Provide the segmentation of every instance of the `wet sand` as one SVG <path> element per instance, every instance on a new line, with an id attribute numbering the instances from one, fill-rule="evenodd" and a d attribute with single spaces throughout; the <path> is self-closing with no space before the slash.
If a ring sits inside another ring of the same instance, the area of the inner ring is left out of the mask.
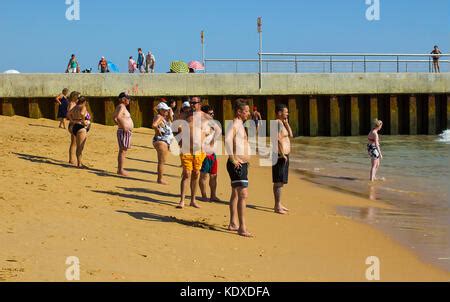
<path id="1" fill-rule="evenodd" d="M 219 182 L 218 195 L 222 203 L 201 203 L 202 209 L 187 208 L 180 210 L 175 208 L 179 198 L 179 157 L 171 156 L 166 170 L 169 187 L 156 184 L 156 153 L 152 146 L 152 131 L 148 129 L 136 129 L 126 165 L 130 174 L 129 178 L 117 177 L 116 172 L 117 146 L 115 128 L 95 124 L 89 135 L 85 151 L 85 164 L 91 169 L 79 170 L 67 164 L 67 153 L 69 138 L 67 130 L 58 129 L 55 121 L 0 116 L 0 179 L 2 186 L 0 193 L 0 281 L 65 281 L 66 257 L 77 256 L 80 260 L 82 281 L 365 281 L 366 257 L 377 256 L 381 262 L 381 281 L 449 281 L 450 274 L 420 260 L 417 256 L 380 231 L 337 214 L 335 209 L 340 206 L 357 207 L 387 207 L 381 203 L 325 188 L 299 179 L 291 172 L 290 183 L 283 192 L 283 199 L 291 211 L 285 216 L 274 214 L 271 184 L 271 168 L 257 167 L 256 160 L 252 163 L 249 176 L 250 184 L 247 217 L 249 228 L 256 238 L 243 238 L 226 230 L 228 219 L 229 180 L 225 167 L 225 157 L 219 157 Z"/>

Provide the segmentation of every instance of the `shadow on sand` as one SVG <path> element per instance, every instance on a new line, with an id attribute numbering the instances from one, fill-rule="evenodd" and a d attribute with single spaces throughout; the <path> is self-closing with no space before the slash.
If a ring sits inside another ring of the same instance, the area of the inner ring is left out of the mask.
<path id="1" fill-rule="evenodd" d="M 72 165 L 62 161 L 46 157 L 34 155 L 12 152 L 16 155 L 21 159 L 36 163 L 46 164 L 58 166 L 66 168 L 76 169 L 76 167 Z M 104 170 L 97 169 L 86 167 L 82 170 L 85 170 L 98 176 L 120 178 L 126 180 L 132 180 L 146 182 L 157 183 L 154 181 L 130 177 L 126 177 L 115 174 L 115 173 Z"/>
<path id="2" fill-rule="evenodd" d="M 158 173 L 156 172 L 146 170 L 130 168 L 126 168 L 126 171 L 142 173 L 145 173 L 153 175 L 158 175 Z M 176 175 L 170 174 L 164 174 L 164 176 L 172 178 L 179 178 L 181 177 Z"/>
<path id="3" fill-rule="evenodd" d="M 128 160 L 143 162 L 145 163 L 158 164 L 158 162 L 157 161 L 143 160 L 144 159 L 131 158 L 127 157 Z M 181 166 L 179 165 L 175 165 L 166 163 L 166 164 L 164 165 L 173 167 L 177 168 L 181 168 Z"/>
<path id="4" fill-rule="evenodd" d="M 117 212 L 130 215 L 132 217 L 139 220 L 146 220 L 153 221 L 168 222 L 180 224 L 186 226 L 205 229 L 220 232 L 232 234 L 233 232 L 229 231 L 225 228 L 216 226 L 208 223 L 204 221 L 193 221 L 181 219 L 177 218 L 173 216 L 166 216 L 152 213 L 134 212 L 130 212 L 119 210 Z"/>

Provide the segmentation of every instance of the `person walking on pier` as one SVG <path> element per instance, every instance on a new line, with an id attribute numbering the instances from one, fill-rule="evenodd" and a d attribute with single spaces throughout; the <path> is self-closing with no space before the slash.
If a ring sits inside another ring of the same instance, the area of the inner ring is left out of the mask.
<path id="1" fill-rule="evenodd" d="M 250 116 L 250 111 L 249 106 L 244 99 L 237 99 L 234 105 L 235 116 L 231 129 L 226 132 L 225 139 L 225 143 L 226 151 L 229 157 L 227 163 L 227 170 L 230 177 L 232 193 L 231 193 L 229 206 L 230 210 L 230 222 L 228 228 L 231 231 L 237 231 L 240 236 L 248 237 L 252 237 L 252 234 L 248 232 L 245 219 L 245 211 L 248 194 L 248 169 L 251 150 L 244 124 Z"/>
<path id="2" fill-rule="evenodd" d="M 380 165 L 380 162 L 383 157 L 380 146 L 378 131 L 381 130 L 383 123 L 381 120 L 375 119 L 373 125 L 373 127 L 368 136 L 369 143 L 367 145 L 368 154 L 371 159 L 370 181 L 374 181 L 377 180 L 376 175 Z"/>
<path id="3" fill-rule="evenodd" d="M 130 112 L 127 110 L 126 106 L 129 106 L 130 102 L 130 98 L 128 94 L 124 92 L 121 92 L 118 98 L 120 103 L 116 108 L 114 113 L 113 118 L 115 122 L 118 126 L 117 135 L 118 144 L 119 148 L 118 159 L 118 167 L 117 174 L 124 176 L 128 176 L 124 168 L 124 162 L 126 157 L 126 153 L 131 147 L 131 142 L 132 132 L 134 125 Z"/>
<path id="4" fill-rule="evenodd" d="M 102 73 L 108 73 L 110 72 L 108 67 L 108 63 L 106 59 L 104 58 L 106 57 L 101 57 L 101 60 L 99 61 L 98 68 L 101 74 Z"/>
<path id="5" fill-rule="evenodd" d="M 72 54 L 66 69 L 66 73 L 80 73 L 80 67 L 75 55 L 76 54 Z"/>
<path id="6" fill-rule="evenodd" d="M 131 73 L 135 73 L 137 66 L 136 68 L 136 63 L 132 56 L 130 56 L 128 62 L 128 72 Z"/>
<path id="7" fill-rule="evenodd" d="M 144 73 L 145 71 L 145 58 L 143 52 L 141 48 L 139 48 L 138 51 L 137 65 L 137 69 L 138 69 L 140 73 Z"/>
<path id="8" fill-rule="evenodd" d="M 58 105 L 58 109 L 57 118 L 60 122 L 59 124 L 59 128 L 63 128 L 64 129 L 66 128 L 65 124 L 65 120 L 67 116 L 68 110 L 68 106 L 69 102 L 67 97 L 69 90 L 66 88 L 64 88 L 61 94 L 56 97 L 56 101 Z"/>
<path id="9" fill-rule="evenodd" d="M 145 65 L 146 67 L 146 72 L 149 73 L 154 73 L 155 68 L 155 64 L 156 60 L 155 61 L 155 56 L 149 51 L 146 57 Z"/>
<path id="10" fill-rule="evenodd" d="M 439 61 L 440 57 L 439 54 L 443 54 L 442 53 L 437 45 L 435 45 L 433 50 L 432 50 L 430 54 L 434 54 L 434 56 L 432 56 L 433 62 L 433 72 L 438 73 L 440 73 L 440 66 Z"/>
<path id="11" fill-rule="evenodd" d="M 293 138 L 293 133 L 288 120 L 289 114 L 287 106 L 283 104 L 277 104 L 275 111 L 277 124 L 278 146 L 273 148 L 277 148 L 277 152 L 274 152 L 273 156 L 277 156 L 277 162 L 272 168 L 273 192 L 275 201 L 274 212 L 280 214 L 286 214 L 289 210 L 281 204 L 281 193 L 283 186 L 288 183 L 289 163 L 289 156 L 291 149 L 290 138 Z"/>

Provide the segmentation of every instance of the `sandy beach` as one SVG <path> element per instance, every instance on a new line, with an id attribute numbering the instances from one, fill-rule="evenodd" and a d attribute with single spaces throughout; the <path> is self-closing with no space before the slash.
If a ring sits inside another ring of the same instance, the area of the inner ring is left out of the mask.
<path id="1" fill-rule="evenodd" d="M 58 122 L 43 119 L 35 120 L 17 116 L 11 117 L 0 116 L 0 179 L 2 186 L 0 193 L 0 281 L 65 281 L 66 258 L 73 255 L 80 259 L 81 281 L 366 281 L 366 257 L 377 256 L 380 260 L 381 281 L 449 281 L 450 274 L 422 261 L 413 253 L 380 231 L 337 214 L 336 206 L 367 207 L 386 207 L 382 203 L 335 191 L 301 180 L 292 172 L 289 185 L 283 191 L 284 203 L 291 209 L 288 215 L 274 215 L 271 176 L 271 169 L 252 162 L 249 174 L 250 183 L 247 216 L 249 230 L 256 236 L 248 240 L 226 230 L 228 219 L 229 180 L 225 167 L 225 157 L 219 157 L 219 179 L 218 196 L 224 201 L 220 203 L 201 203 L 202 209 L 186 208 L 182 210 L 177 209 L 181 169 L 178 157 L 170 156 L 166 172 L 169 186 L 156 184 L 156 153 L 152 146 L 152 129 L 136 128 L 126 164 L 131 177 L 125 178 L 116 175 L 117 155 L 116 128 L 94 124 L 89 136 L 84 154 L 84 162 L 90 169 L 78 170 L 67 163 L 69 136 L 67 130 L 57 128 Z"/>

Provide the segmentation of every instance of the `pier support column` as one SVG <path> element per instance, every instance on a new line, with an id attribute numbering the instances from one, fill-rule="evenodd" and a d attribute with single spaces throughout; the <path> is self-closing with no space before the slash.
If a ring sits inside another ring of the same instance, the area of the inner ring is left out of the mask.
<path id="1" fill-rule="evenodd" d="M 360 133 L 360 112 L 358 100 L 358 96 L 352 96 L 350 102 L 352 103 L 350 104 L 351 110 L 351 136 L 358 136 Z"/>
<path id="2" fill-rule="evenodd" d="M 14 108 L 10 99 L 1 99 L 0 102 L 2 108 L 1 109 L 1 114 L 5 116 L 13 116 L 15 115 Z"/>
<path id="3" fill-rule="evenodd" d="M 370 99 L 370 127 L 372 127 L 372 123 L 374 119 L 378 119 L 378 100 L 377 96 L 371 96 Z"/>
<path id="4" fill-rule="evenodd" d="M 40 109 L 39 104 L 37 99 L 30 99 L 32 98 L 28 99 L 28 116 L 29 118 L 38 119 L 43 117 L 43 115 Z"/>
<path id="5" fill-rule="evenodd" d="M 313 96 L 309 96 L 309 122 L 310 136 L 315 137 L 313 136 L 318 136 L 318 102 L 317 97 Z"/>
<path id="6" fill-rule="evenodd" d="M 341 131 L 340 110 L 338 97 L 333 95 L 330 99 L 330 134 L 332 137 L 335 136 L 339 136 Z"/>
<path id="7" fill-rule="evenodd" d="M 436 99 L 435 95 L 429 95 L 428 100 L 428 133 L 429 135 L 433 135 L 436 134 L 437 127 L 436 126 Z"/>
<path id="8" fill-rule="evenodd" d="M 298 136 L 299 134 L 299 122 L 300 124 L 299 118 L 299 114 L 298 105 L 297 101 L 295 97 L 290 97 L 288 101 L 289 117 L 289 123 L 291 127 L 294 137 Z"/>
<path id="9" fill-rule="evenodd" d="M 115 111 L 115 106 L 114 99 L 112 98 L 106 98 L 108 99 L 104 99 L 104 109 L 105 121 L 105 125 L 109 125 L 110 126 L 115 125 L 114 118 L 113 120 L 113 115 Z"/>
<path id="10" fill-rule="evenodd" d="M 392 95 L 391 97 L 390 95 L 390 134 L 393 135 L 398 135 L 399 133 L 399 117 L 398 104 L 398 100 L 397 96 Z"/>
<path id="11" fill-rule="evenodd" d="M 275 99 L 273 98 L 268 98 L 266 101 L 267 107 L 266 105 L 267 111 L 266 121 L 267 129 L 267 136 L 271 135 L 270 134 L 270 123 L 271 121 L 276 119 L 275 112 Z"/>
<path id="12" fill-rule="evenodd" d="M 446 106 L 447 116 L 447 129 L 450 129 L 450 95 L 447 95 L 447 102 Z"/>
<path id="13" fill-rule="evenodd" d="M 142 127 L 143 122 L 142 118 L 142 114 L 139 103 L 137 99 L 133 100 L 132 99 L 129 106 L 130 110 L 130 114 L 132 118 L 135 128 L 139 128 Z"/>
<path id="14" fill-rule="evenodd" d="M 227 130 L 227 126 L 226 121 L 231 121 L 234 119 L 233 104 L 231 99 L 229 98 L 224 98 L 222 102 L 222 110 L 223 114 L 222 121 L 221 120 L 222 124 L 223 134 Z"/>
<path id="15" fill-rule="evenodd" d="M 411 95 L 409 99 L 409 134 L 412 135 L 417 135 L 418 130 L 417 117 L 417 100 L 416 96 L 412 95 Z"/>

